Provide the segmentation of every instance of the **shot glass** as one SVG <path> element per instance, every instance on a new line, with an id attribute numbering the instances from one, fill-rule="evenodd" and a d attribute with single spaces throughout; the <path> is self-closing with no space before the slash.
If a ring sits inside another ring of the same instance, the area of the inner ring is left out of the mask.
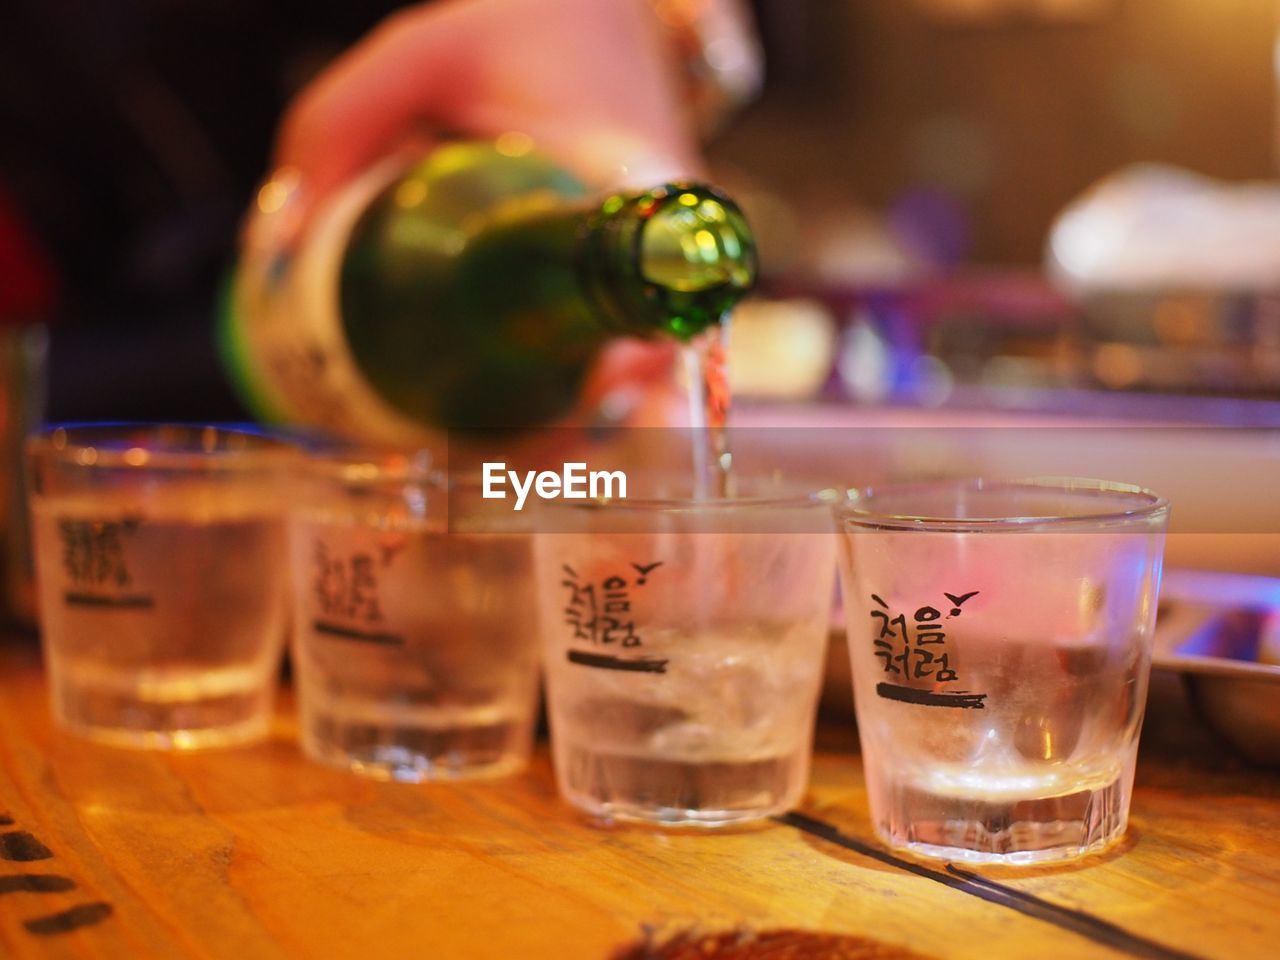
<path id="1" fill-rule="evenodd" d="M 983 862 L 1030 863 L 1070 858 L 1101 849 L 1124 834 L 1146 694 L 1168 509 L 1167 501 L 1138 487 L 1089 480 L 1046 479 L 1019 482 L 941 481 L 854 491 L 836 510 L 841 532 L 841 564 L 856 709 L 870 809 L 875 829 L 889 845 L 936 857 Z"/>
<path id="2" fill-rule="evenodd" d="M 64 727 L 97 740 L 121 746 L 187 748 L 231 745 L 261 737 L 268 732 L 287 624 L 288 597 L 282 481 L 292 450 L 288 445 L 251 430 L 210 426 L 90 424 L 54 427 L 31 438 L 27 444 L 39 609 L 54 715 Z"/>
<path id="3" fill-rule="evenodd" d="M 835 544 L 830 532 L 830 501 L 818 496 L 744 496 L 732 499 L 692 499 L 686 494 L 676 497 L 601 500 L 548 505 L 539 521 L 536 559 L 551 741 L 559 791 L 569 803 L 597 818 L 709 827 L 760 819 L 796 806 L 806 789 L 834 584 Z"/>
<path id="4" fill-rule="evenodd" d="M 479 485 L 449 481 L 412 456 L 367 452 L 313 457 L 306 463 L 290 523 L 294 600 L 294 662 L 303 749 L 310 758 L 378 779 L 416 781 L 505 775 L 523 768 L 531 754 L 539 679 L 531 562 L 532 538 L 509 512 L 493 510 L 481 498 Z"/>

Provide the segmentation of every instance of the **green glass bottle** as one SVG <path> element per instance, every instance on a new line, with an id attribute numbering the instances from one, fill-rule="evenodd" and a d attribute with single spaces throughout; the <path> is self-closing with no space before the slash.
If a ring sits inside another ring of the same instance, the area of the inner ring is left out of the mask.
<path id="1" fill-rule="evenodd" d="M 649 191 L 591 200 L 580 182 L 516 138 L 491 143 L 455 143 L 441 147 L 406 171 L 374 172 L 339 196 L 324 216 L 310 220 L 300 242 L 288 247 L 261 238 L 249 241 L 224 316 L 224 350 L 251 405 L 267 419 L 303 423 L 381 442 L 420 442 L 433 431 L 521 430 L 554 421 L 573 407 L 592 359 L 611 336 L 691 338 L 719 322 L 755 281 L 755 248 L 746 220 L 732 201 L 703 184 L 668 184 Z"/>

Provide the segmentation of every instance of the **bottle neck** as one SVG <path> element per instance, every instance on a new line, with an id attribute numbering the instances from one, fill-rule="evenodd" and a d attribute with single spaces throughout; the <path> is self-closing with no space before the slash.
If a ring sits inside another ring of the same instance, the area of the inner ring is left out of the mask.
<path id="1" fill-rule="evenodd" d="M 749 291 L 756 278 L 757 262 L 754 240 L 743 214 L 732 201 L 704 184 L 675 183 L 641 193 L 609 196 L 589 217 L 579 259 L 582 282 L 605 327 L 613 333 L 642 336 L 667 335 L 686 342 L 721 321 L 731 308 Z"/>

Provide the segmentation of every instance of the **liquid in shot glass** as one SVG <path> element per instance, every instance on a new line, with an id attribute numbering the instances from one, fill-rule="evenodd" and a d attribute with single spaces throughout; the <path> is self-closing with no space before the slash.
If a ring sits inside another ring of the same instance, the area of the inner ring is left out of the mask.
<path id="1" fill-rule="evenodd" d="M 926 855 L 979 862 L 1030 863 L 1075 857 L 1104 848 L 1125 832 L 1146 694 L 1168 506 L 1164 499 L 1134 486 L 1096 481 L 1052 479 L 1020 482 L 941 481 L 856 491 L 837 509 L 848 638 L 864 770 L 874 827 L 887 843 Z"/>
<path id="2" fill-rule="evenodd" d="M 284 444 L 249 430 L 165 425 L 86 425 L 50 428 L 28 441 L 35 556 L 43 646 L 56 720 L 75 732 L 113 745 L 185 748 L 232 745 L 265 736 L 269 728 L 287 624 L 288 595 L 282 481 L 292 450 Z"/>
<path id="3" fill-rule="evenodd" d="M 303 468 L 290 526 L 294 606 L 294 661 L 303 750 L 313 759 L 375 778 L 408 781 L 500 776 L 525 766 L 532 748 L 538 689 L 537 641 L 532 619 L 531 536 L 518 527 L 518 517 L 482 502 L 478 485 L 449 481 L 410 455 L 364 452 L 311 458 Z"/>
<path id="4" fill-rule="evenodd" d="M 716 826 L 756 820 L 795 807 L 806 790 L 834 579 L 834 541 L 829 532 L 829 504 L 816 496 L 697 499 L 685 497 L 605 500 L 546 508 L 540 521 L 536 558 L 553 756 L 560 793 L 569 803 L 596 817 L 671 825 Z"/>

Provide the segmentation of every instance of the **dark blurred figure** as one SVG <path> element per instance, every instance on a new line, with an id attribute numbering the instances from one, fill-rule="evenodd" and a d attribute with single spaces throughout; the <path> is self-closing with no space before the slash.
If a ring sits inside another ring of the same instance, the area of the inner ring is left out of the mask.
<path id="1" fill-rule="evenodd" d="M 0 190 L 52 265 L 56 294 L 51 361 L 50 418 L 229 419 L 245 415 L 219 371 L 212 343 L 214 302 L 232 256 L 239 219 L 269 161 L 273 132 L 286 103 L 324 64 L 400 4 L 383 0 L 362 3 L 277 0 L 119 0 L 86 4 L 63 0 L 7 0 L 0 39 Z M 0 284 L 19 283 L 21 278 L 0 276 Z"/>

